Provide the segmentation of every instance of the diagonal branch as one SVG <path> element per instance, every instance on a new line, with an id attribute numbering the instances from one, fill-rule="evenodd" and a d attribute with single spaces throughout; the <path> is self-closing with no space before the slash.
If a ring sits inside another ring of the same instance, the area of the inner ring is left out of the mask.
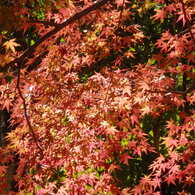
<path id="1" fill-rule="evenodd" d="M 4 65 L 3 71 L 7 71 L 9 67 L 15 65 L 13 64 L 24 62 L 25 59 L 30 56 L 34 52 L 36 48 L 46 40 L 54 35 L 64 28 L 70 24 L 86 15 L 95 10 L 106 4 L 106 3 L 110 1 L 111 0 L 102 0 L 83 10 L 78 13 L 75 14 L 75 15 L 68 19 L 64 22 L 60 24 L 56 25 L 56 27 L 52 30 L 43 36 L 35 42 L 35 44 L 30 47 L 19 57 L 9 63 L 5 66 Z"/>

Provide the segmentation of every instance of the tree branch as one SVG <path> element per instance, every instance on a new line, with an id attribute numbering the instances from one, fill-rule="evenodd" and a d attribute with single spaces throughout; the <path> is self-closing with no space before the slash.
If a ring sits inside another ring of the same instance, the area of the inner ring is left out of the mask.
<path id="1" fill-rule="evenodd" d="M 79 19 L 93 11 L 99 8 L 104 5 L 111 0 L 102 0 L 83 10 L 78 13 L 75 14 L 75 15 L 68 19 L 64 22 L 60 24 L 56 25 L 55 29 L 52 30 L 43 36 L 35 42 L 35 44 L 30 47 L 19 57 L 9 63 L 3 67 L 1 71 L 7 71 L 10 66 L 12 66 L 17 63 L 21 63 L 22 62 L 34 52 L 36 48 L 46 40 L 54 35 L 67 26 L 73 22 Z"/>

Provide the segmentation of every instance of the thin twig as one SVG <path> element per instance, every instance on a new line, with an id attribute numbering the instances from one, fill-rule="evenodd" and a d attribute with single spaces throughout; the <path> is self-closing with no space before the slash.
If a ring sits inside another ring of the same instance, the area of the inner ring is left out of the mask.
<path id="1" fill-rule="evenodd" d="M 190 34 L 194 45 L 194 49 L 195 47 L 195 39 L 191 28 L 189 18 L 188 20 L 185 8 L 185 5 L 183 1 L 181 0 L 179 0 L 182 6 L 182 10 L 184 15 L 184 17 L 186 21 L 187 25 L 189 29 Z"/>
<path id="2" fill-rule="evenodd" d="M 122 15 L 124 7 L 124 0 L 123 0 L 120 12 L 119 17 L 118 25 L 117 30 L 119 30 L 122 23 Z M 119 37 L 118 33 L 119 35 L 119 31 L 116 36 L 116 46 L 118 51 L 118 42 Z"/>
<path id="3" fill-rule="evenodd" d="M 183 95 L 191 92 L 195 89 L 195 83 L 193 83 L 187 90 L 183 91 L 179 91 L 169 90 L 162 91 L 154 90 L 156 91 L 152 90 L 148 90 L 146 91 L 152 93 L 156 93 L 169 94 L 167 93 L 179 94 Z"/>
<path id="4" fill-rule="evenodd" d="M 28 126 L 32 135 L 32 137 L 37 147 L 40 151 L 41 152 L 43 151 L 39 144 L 38 143 L 36 136 L 36 135 L 30 121 L 28 117 L 27 110 L 27 106 L 25 98 L 24 98 L 20 88 L 20 73 L 21 75 L 20 70 L 20 65 L 18 65 L 18 69 L 17 82 L 17 86 L 16 84 L 18 91 L 18 93 L 21 99 L 22 99 L 24 110 L 24 115 Z"/>

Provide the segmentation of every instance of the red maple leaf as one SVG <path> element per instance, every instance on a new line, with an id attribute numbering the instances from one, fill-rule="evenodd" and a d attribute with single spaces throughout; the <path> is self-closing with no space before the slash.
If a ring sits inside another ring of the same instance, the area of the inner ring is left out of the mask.
<path id="1" fill-rule="evenodd" d="M 173 184 L 175 185 L 175 177 L 172 175 L 170 175 L 166 177 L 165 180 L 168 184 L 168 185 Z"/>
<path id="2" fill-rule="evenodd" d="M 134 158 L 130 157 L 128 153 L 123 153 L 120 157 L 120 162 L 123 162 L 128 165 L 128 159 L 132 159 Z"/>

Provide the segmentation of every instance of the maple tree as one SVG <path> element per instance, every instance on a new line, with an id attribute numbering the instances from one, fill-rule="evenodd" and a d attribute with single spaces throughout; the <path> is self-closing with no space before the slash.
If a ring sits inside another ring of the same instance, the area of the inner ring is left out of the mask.
<path id="1" fill-rule="evenodd" d="M 70 1 L 56 0 L 43 1 L 33 0 L 1 0 L 0 5 L 0 90 L 0 101 L 2 113 L 10 113 L 9 125 L 8 129 L 1 129 L 2 139 L 0 150 L 0 194 L 127 194 L 166 194 L 174 192 L 181 195 L 193 193 L 195 169 L 194 161 L 195 145 L 194 141 L 195 115 L 194 107 L 195 101 L 195 70 L 194 66 L 195 58 L 195 45 L 194 4 L 193 0 L 102 0 L 98 1 L 86 0 L 74 0 Z M 15 170 L 9 175 L 9 170 L 14 162 Z"/>

